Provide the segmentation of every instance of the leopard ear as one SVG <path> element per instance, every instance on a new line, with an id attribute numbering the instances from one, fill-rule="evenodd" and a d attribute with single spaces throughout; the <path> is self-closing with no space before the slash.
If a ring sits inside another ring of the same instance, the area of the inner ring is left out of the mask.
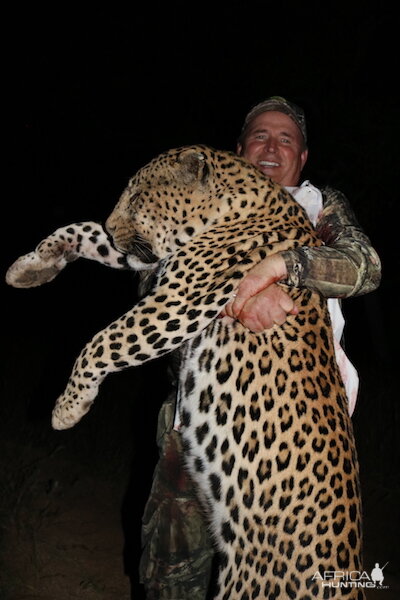
<path id="1" fill-rule="evenodd" d="M 206 158 L 206 155 L 200 151 L 192 148 L 190 149 L 186 149 L 181 152 L 178 157 L 179 169 L 179 177 L 184 184 L 186 184 L 198 182 L 202 184 L 205 184 L 209 174 L 209 169 Z"/>

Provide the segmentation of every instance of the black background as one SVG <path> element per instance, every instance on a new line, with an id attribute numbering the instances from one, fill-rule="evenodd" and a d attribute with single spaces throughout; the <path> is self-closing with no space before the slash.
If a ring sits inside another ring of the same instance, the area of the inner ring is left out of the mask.
<path id="1" fill-rule="evenodd" d="M 310 154 L 304 175 L 316 184 L 329 184 L 345 192 L 383 262 L 383 280 L 378 292 L 345 301 L 347 351 L 361 373 L 361 392 L 354 419 L 365 486 L 386 491 L 372 509 L 366 501 L 367 540 L 376 529 L 381 562 L 390 561 L 394 573 L 397 569 L 394 538 L 398 530 L 397 515 L 384 503 L 398 492 L 398 334 L 398 201 L 397 168 L 399 147 L 398 22 L 393 4 L 367 2 L 321 3 L 264 2 L 194 3 L 159 3 L 121 8 L 114 4 L 84 12 L 69 5 L 16 10 L 8 22 L 8 45 L 5 55 L 5 124 L 11 126 L 11 137 L 5 148 L 7 193 L 3 198 L 3 272 L 18 256 L 33 249 L 42 238 L 61 225 L 80 220 L 105 221 L 128 180 L 136 170 L 161 151 L 186 144 L 203 143 L 233 151 L 243 118 L 251 106 L 272 94 L 284 95 L 304 107 L 307 114 Z M 10 437 L 33 427 L 43 436 L 72 436 L 79 445 L 79 431 L 87 436 L 93 429 L 82 423 L 70 433 L 48 433 L 50 409 L 64 385 L 77 353 L 93 334 L 131 307 L 136 298 L 136 280 L 132 274 L 108 271 L 96 263 L 77 262 L 50 284 L 34 290 L 14 290 L 3 284 L 4 316 L 2 423 Z M 132 438 L 134 462 L 140 450 L 140 460 L 133 470 L 143 481 L 144 499 L 155 459 L 155 420 L 164 384 L 161 367 L 153 365 L 111 377 L 97 400 L 109 409 L 121 402 L 131 424 L 123 431 L 115 418 L 115 435 Z M 84 421 L 104 418 L 106 410 L 95 407 Z M 18 415 L 19 425 L 14 431 L 14 415 Z"/>

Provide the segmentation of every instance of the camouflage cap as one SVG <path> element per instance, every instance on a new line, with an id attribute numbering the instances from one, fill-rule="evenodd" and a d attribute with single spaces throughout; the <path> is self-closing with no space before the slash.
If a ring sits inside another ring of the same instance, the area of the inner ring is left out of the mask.
<path id="1" fill-rule="evenodd" d="M 246 116 L 242 129 L 240 138 L 242 138 L 250 122 L 258 115 L 270 111 L 277 111 L 288 115 L 296 124 L 299 128 L 303 136 L 305 144 L 307 144 L 307 136 L 305 116 L 303 109 L 291 102 L 280 96 L 272 96 L 252 108 Z"/>

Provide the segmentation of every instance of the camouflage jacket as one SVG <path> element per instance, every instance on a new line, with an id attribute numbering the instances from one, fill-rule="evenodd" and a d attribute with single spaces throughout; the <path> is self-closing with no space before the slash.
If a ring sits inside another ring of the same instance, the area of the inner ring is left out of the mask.
<path id="1" fill-rule="evenodd" d="M 336 298 L 344 298 L 368 293 L 374 290 L 379 286 L 381 275 L 381 267 L 379 258 L 370 241 L 359 225 L 346 197 L 339 191 L 327 187 L 321 190 L 323 199 L 323 209 L 317 221 L 316 228 L 319 236 L 325 245 L 317 248 L 303 247 L 287 251 L 282 253 L 288 271 L 287 283 L 295 287 L 304 287 L 317 290 L 325 297 Z"/>

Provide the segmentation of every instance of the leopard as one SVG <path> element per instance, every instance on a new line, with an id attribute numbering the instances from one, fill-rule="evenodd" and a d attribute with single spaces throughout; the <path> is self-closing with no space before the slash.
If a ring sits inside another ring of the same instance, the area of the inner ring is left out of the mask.
<path id="1" fill-rule="evenodd" d="M 362 514 L 357 451 L 343 383 L 335 357 L 332 329 L 326 300 L 317 291 L 289 286 L 284 280 L 277 283 L 292 297 L 298 308 L 284 323 L 258 333 L 250 332 L 238 320 L 220 316 L 249 269 L 271 254 L 300 246 L 318 246 L 322 244 L 302 207 L 282 188 L 242 157 L 201 144 L 166 150 L 136 172 L 128 183 L 104 226 L 90 220 L 62 227 L 41 242 L 34 251 L 20 257 L 9 269 L 6 282 L 16 287 L 36 287 L 54 279 L 68 263 L 82 256 L 110 267 L 151 273 L 155 279 L 149 291 L 128 311 L 95 335 L 77 357 L 64 392 L 57 399 L 52 415 L 52 427 L 58 431 L 76 425 L 93 404 L 102 381 L 109 374 L 153 360 L 179 349 L 180 357 L 178 417 L 186 467 L 196 485 L 219 558 L 214 595 L 215 600 L 347 598 L 363 600 L 364 590 L 342 584 L 345 572 L 362 572 Z"/>

